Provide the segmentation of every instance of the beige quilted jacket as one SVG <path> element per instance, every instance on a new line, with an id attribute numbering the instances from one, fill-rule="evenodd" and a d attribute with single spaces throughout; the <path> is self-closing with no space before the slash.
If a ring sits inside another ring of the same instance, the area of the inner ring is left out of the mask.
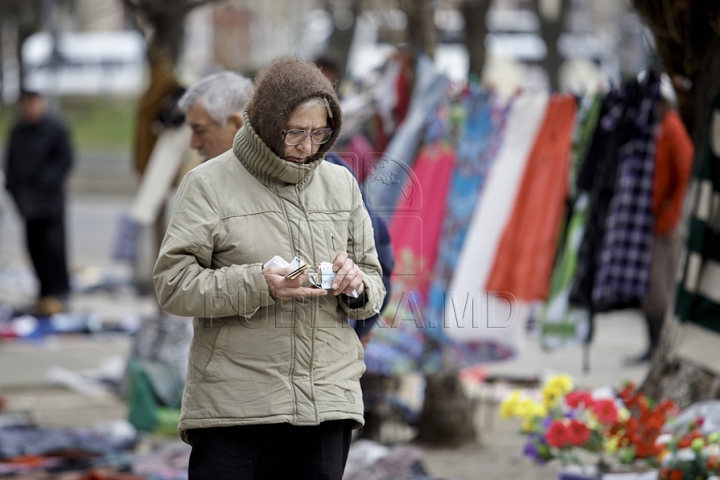
<path id="1" fill-rule="evenodd" d="M 257 136 L 245 115 L 245 126 L 238 132 L 233 149 L 191 170 L 181 183 L 154 273 L 155 288 L 161 307 L 172 314 L 194 317 L 194 331 L 179 428 L 182 438 L 187 429 L 208 427 L 288 422 L 295 425 L 316 425 L 326 420 L 351 419 L 363 424 L 363 404 L 359 380 L 364 371 L 363 347 L 345 318 L 367 318 L 378 312 L 385 294 L 369 216 L 364 207 L 357 183 L 347 169 L 318 160 L 300 166 L 277 157 Z M 289 261 L 296 255 L 309 263 L 331 261 L 344 249 L 363 271 L 366 296 L 365 304 L 332 294 L 310 300 L 275 301 L 270 297 L 261 266 L 276 254 Z"/>

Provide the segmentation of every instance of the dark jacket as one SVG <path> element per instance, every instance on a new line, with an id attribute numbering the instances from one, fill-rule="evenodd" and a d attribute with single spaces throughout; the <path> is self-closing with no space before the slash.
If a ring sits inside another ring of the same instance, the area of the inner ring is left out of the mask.
<path id="1" fill-rule="evenodd" d="M 66 177 L 73 163 L 73 156 L 67 131 L 58 120 L 45 116 L 40 122 L 32 124 L 20 120 L 11 131 L 5 158 L 6 180 L 6 187 L 16 201 L 20 214 L 27 219 L 53 218 L 64 214 L 64 187 Z"/>
<path id="2" fill-rule="evenodd" d="M 381 308 L 381 313 L 390 299 L 391 289 L 391 284 L 390 279 L 394 266 L 394 260 L 390 236 L 384 220 L 370 209 L 364 199 L 363 200 L 370 216 L 374 232 L 374 239 L 379 261 L 383 271 L 382 280 L 386 291 L 386 295 Z M 366 320 L 358 321 L 355 326 L 355 332 L 361 337 L 371 330 L 379 316 L 379 314 Z M 327 162 L 345 167 L 355 176 L 355 174 L 350 166 L 339 156 L 333 152 L 328 152 L 325 159 Z"/>

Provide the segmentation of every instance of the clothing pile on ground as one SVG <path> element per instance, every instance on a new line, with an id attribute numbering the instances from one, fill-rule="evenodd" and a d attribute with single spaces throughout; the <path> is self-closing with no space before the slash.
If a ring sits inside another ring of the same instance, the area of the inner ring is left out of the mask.
<path id="1" fill-rule="evenodd" d="M 13 339 L 39 340 L 56 335 L 69 334 L 78 334 L 99 335 L 116 334 L 127 335 L 137 330 L 137 322 L 135 318 L 127 318 L 116 321 L 111 321 L 102 318 L 94 312 L 74 312 L 60 313 L 49 316 L 38 316 L 16 309 L 9 305 L 0 303 L 0 339 L 8 340 Z"/>
<path id="2" fill-rule="evenodd" d="M 186 480 L 190 447 L 178 440 L 166 441 L 142 439 L 132 425 L 125 421 L 103 422 L 91 428 L 64 429 L 60 428 L 41 428 L 33 424 L 26 415 L 15 413 L 0 414 L 0 475 L 21 479 L 49 479 L 80 480 L 123 479 Z"/>
<path id="3" fill-rule="evenodd" d="M 125 391 L 128 405 L 128 419 L 138 431 L 151 432 L 175 436 L 180 416 L 180 405 L 188 367 L 188 356 L 193 333 L 191 319 L 167 314 L 144 319 L 140 328 L 133 336 L 133 345 L 127 368 Z"/>
<path id="4" fill-rule="evenodd" d="M 401 445 L 393 447 L 388 447 L 369 440 L 358 440 L 351 445 L 345 470 L 342 480 L 386 480 L 390 479 L 419 480 L 431 480 L 423 461 L 423 452 L 420 448 L 409 445 Z"/>

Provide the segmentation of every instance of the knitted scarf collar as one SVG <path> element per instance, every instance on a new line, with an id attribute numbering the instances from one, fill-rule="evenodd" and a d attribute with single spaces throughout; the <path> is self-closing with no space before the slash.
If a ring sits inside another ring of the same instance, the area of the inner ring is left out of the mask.
<path id="1" fill-rule="evenodd" d="M 324 155 L 305 164 L 297 164 L 283 159 L 278 156 L 266 145 L 253 128 L 246 110 L 243 111 L 244 126 L 239 130 L 234 139 L 233 150 L 235 155 L 250 173 L 267 185 L 271 180 L 278 180 L 287 184 L 304 184 L 314 170 L 323 160 Z"/>

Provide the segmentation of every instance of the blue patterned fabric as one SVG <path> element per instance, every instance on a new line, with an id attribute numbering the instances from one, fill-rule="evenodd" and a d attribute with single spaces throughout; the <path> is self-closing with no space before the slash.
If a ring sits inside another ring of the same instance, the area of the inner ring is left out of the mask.
<path id="1" fill-rule="evenodd" d="M 463 245 L 472 216 L 482 195 L 482 191 L 500 147 L 511 101 L 500 107 L 493 94 L 479 89 L 478 85 L 471 85 L 459 102 L 466 114 L 464 125 L 460 132 L 456 153 L 455 167 L 445 208 L 446 212 L 443 223 L 438 252 L 423 317 L 425 326 L 424 333 L 428 341 L 423 370 L 428 371 L 437 370 L 443 361 L 448 361 L 457 366 L 510 358 L 514 353 L 496 342 L 478 342 L 471 344 L 451 343 L 443 328 L 443 314 L 445 307 L 445 293 L 448 289 Z"/>
<path id="2" fill-rule="evenodd" d="M 425 323 L 431 327 L 427 329 L 427 335 L 435 337 L 437 341 L 446 342 L 447 338 L 441 327 L 446 292 L 449 287 L 456 264 L 474 211 L 481 195 L 486 179 L 498 152 L 510 103 L 501 108 L 496 107 L 496 102 L 493 95 L 480 89 L 472 84 L 469 90 L 459 101 L 466 112 L 466 117 L 457 146 L 455 166 L 446 203 L 446 212 L 443 224 L 439 247 L 428 297 L 428 303 L 424 312 Z"/>
<path id="3" fill-rule="evenodd" d="M 445 297 L 444 293 L 448 288 L 473 214 L 502 141 L 504 128 L 511 104 L 500 106 L 492 94 L 473 86 L 451 105 L 442 102 L 429 119 L 425 128 L 423 140 L 430 144 L 440 141 L 456 142 L 456 161 L 448 196 L 445 201 L 445 216 L 427 304 L 422 315 L 396 323 L 393 327 L 383 325 L 376 329 L 376 335 L 365 351 L 365 361 L 368 372 L 393 375 L 416 371 L 438 371 L 446 360 L 459 367 L 510 358 L 516 353 L 501 342 L 489 341 L 466 343 L 453 342 L 443 333 L 442 322 Z M 450 123 L 459 129 L 449 128 Z"/>

